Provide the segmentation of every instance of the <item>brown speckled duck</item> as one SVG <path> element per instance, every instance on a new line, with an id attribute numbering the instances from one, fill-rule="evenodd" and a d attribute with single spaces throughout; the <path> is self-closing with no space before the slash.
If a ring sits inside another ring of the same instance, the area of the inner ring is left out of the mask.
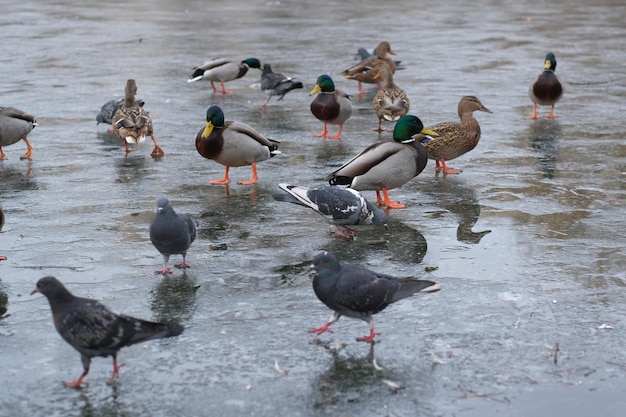
<path id="1" fill-rule="evenodd" d="M 228 175 L 230 166 L 252 166 L 252 177 L 248 180 L 237 181 L 245 185 L 255 183 L 258 179 L 256 163 L 266 160 L 281 152 L 277 149 L 278 142 L 265 137 L 246 124 L 234 121 L 225 121 L 223 112 L 219 106 L 212 106 L 207 109 L 205 127 L 198 132 L 195 142 L 197 151 L 205 158 L 214 160 L 226 167 L 223 179 L 208 181 L 212 184 L 228 184 L 230 180 Z"/>
<path id="2" fill-rule="evenodd" d="M 324 122 L 324 127 L 323 132 L 314 136 L 340 139 L 344 122 L 350 118 L 352 114 L 352 105 L 348 94 L 342 90 L 336 89 L 332 78 L 325 74 L 318 77 L 316 84 L 310 95 L 318 94 L 311 103 L 310 108 L 313 115 L 318 119 Z M 327 128 L 328 124 L 340 125 L 337 135 L 329 135 Z"/>
<path id="3" fill-rule="evenodd" d="M 372 102 L 373 106 L 378 118 L 378 127 L 373 130 L 383 132 L 382 125 L 383 119 L 392 122 L 397 122 L 400 118 L 408 113 L 410 104 L 406 93 L 394 83 L 392 71 L 390 67 L 386 63 L 381 65 L 380 70 L 380 76 L 384 82 L 383 88 L 378 91 Z"/>
<path id="4" fill-rule="evenodd" d="M 422 142 L 428 153 L 428 158 L 436 160 L 436 170 L 441 171 L 447 174 L 457 174 L 462 171 L 448 168 L 445 162 L 456 158 L 474 149 L 478 143 L 481 135 L 480 125 L 473 115 L 474 111 L 492 112 L 483 105 L 478 98 L 471 96 L 463 96 L 458 105 L 458 114 L 460 118 L 461 122 L 443 122 L 427 128 L 434 131 L 439 135 L 437 138 L 425 138 Z"/>
<path id="5" fill-rule="evenodd" d="M 37 124 L 34 116 L 12 107 L 0 107 L 0 161 L 7 158 L 1 147 L 9 146 L 21 140 L 24 141 L 27 147 L 27 152 L 20 157 L 20 159 L 31 159 L 32 155 L 32 147 L 28 141 L 27 136 Z"/>
<path id="6" fill-rule="evenodd" d="M 554 54 L 550 52 L 546 55 L 544 67 L 544 71 L 535 78 L 529 88 L 529 98 L 534 102 L 533 113 L 529 118 L 536 119 L 540 117 L 537 113 L 537 105 L 551 106 L 551 112 L 545 117 L 552 118 L 559 117 L 554 114 L 555 105 L 561 98 L 563 94 L 563 88 L 555 72 L 557 62 Z"/>
<path id="7" fill-rule="evenodd" d="M 129 79 L 126 84 L 125 91 L 125 98 L 124 103 L 121 108 L 117 110 L 113 117 L 112 122 L 113 132 L 124 140 L 125 148 L 126 153 L 134 151 L 128 147 L 128 143 L 137 144 L 143 142 L 145 138 L 149 134 L 155 146 L 151 154 L 154 156 L 163 156 L 164 152 L 158 145 L 154 136 L 152 121 L 148 113 L 139 105 L 135 99 L 137 88 L 135 80 Z"/>
<path id="8" fill-rule="evenodd" d="M 358 89 L 359 93 L 366 93 L 367 91 L 362 88 L 362 83 L 377 84 L 381 88 L 380 84 L 381 80 L 379 76 L 380 65 L 386 63 L 391 68 L 392 74 L 396 72 L 396 63 L 386 55 L 389 54 L 396 55 L 392 49 L 389 42 L 383 40 L 377 47 L 375 51 L 375 56 L 367 58 L 347 69 L 343 73 L 343 77 L 350 79 L 354 79 L 358 81 Z"/>

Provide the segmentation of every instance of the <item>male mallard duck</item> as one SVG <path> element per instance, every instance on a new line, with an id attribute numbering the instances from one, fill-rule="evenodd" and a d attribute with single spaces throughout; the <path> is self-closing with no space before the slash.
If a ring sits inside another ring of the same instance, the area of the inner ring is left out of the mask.
<path id="1" fill-rule="evenodd" d="M 373 143 L 341 167 L 324 178 L 332 185 L 346 185 L 359 191 L 368 190 L 376 190 L 377 202 L 390 208 L 405 208 L 406 206 L 390 200 L 387 193 L 388 189 L 398 188 L 422 172 L 427 163 L 427 154 L 425 148 L 412 136 L 419 134 L 432 135 L 436 137 L 437 133 L 425 128 L 417 116 L 407 115 L 400 118 L 396 124 L 393 133 L 394 141 L 383 140 Z M 383 198 L 379 195 L 382 190 Z"/>
<path id="2" fill-rule="evenodd" d="M 152 121 L 148 113 L 143 110 L 143 109 L 135 99 L 137 88 L 135 80 L 130 79 L 126 82 L 124 103 L 121 108 L 117 110 L 113 117 L 112 122 L 113 131 L 121 137 L 124 141 L 126 153 L 133 151 L 127 147 L 129 143 L 137 144 L 144 141 L 146 135 L 150 135 L 155 146 L 151 154 L 152 155 L 164 156 L 164 152 L 157 144 L 153 131 Z"/>
<path id="3" fill-rule="evenodd" d="M 457 174 L 462 171 L 448 168 L 445 162 L 456 158 L 472 150 L 478 144 L 481 134 L 479 123 L 473 116 L 474 111 L 492 112 L 483 105 L 478 98 L 471 96 L 463 96 L 458 105 L 458 114 L 461 120 L 460 122 L 443 122 L 427 128 L 434 131 L 439 135 L 436 139 L 428 138 L 424 139 L 422 142 L 428 153 L 428 158 L 436 160 L 436 171 L 442 171 L 447 174 Z"/>
<path id="4" fill-rule="evenodd" d="M 554 114 L 555 105 L 561 98 L 563 94 L 563 88 L 555 72 L 557 62 L 554 54 L 550 52 L 546 55 L 544 67 L 544 71 L 535 78 L 529 89 L 529 98 L 534 102 L 533 113 L 529 118 L 536 119 L 541 117 L 537 115 L 537 105 L 542 105 L 546 106 L 551 105 L 551 112 L 545 117 L 552 118 L 559 117 Z"/>
<path id="5" fill-rule="evenodd" d="M 320 134 L 314 135 L 317 137 L 324 137 L 340 139 L 344 122 L 352 116 L 352 105 L 348 94 L 342 90 L 336 89 L 332 78 L 325 74 L 318 77 L 314 88 L 309 95 L 317 95 L 311 103 L 310 108 L 313 115 L 319 120 L 324 121 L 324 129 Z M 339 132 L 335 135 L 329 135 L 327 129 L 327 124 L 339 125 Z"/>
<path id="6" fill-rule="evenodd" d="M 233 94 L 233 92 L 226 89 L 224 83 L 230 81 L 241 78 L 248 72 L 249 68 L 261 69 L 261 64 L 259 60 L 255 58 L 248 58 L 238 63 L 222 58 L 208 60 L 194 69 L 193 74 L 189 77 L 188 82 L 192 82 L 203 79 L 210 81 L 214 93 Z M 222 89 L 220 90 L 216 89 L 214 82 L 220 82 Z"/>
<path id="7" fill-rule="evenodd" d="M 372 102 L 375 111 L 379 120 L 378 127 L 374 131 L 382 132 L 382 120 L 384 119 L 392 122 L 396 122 L 400 118 L 408 113 L 410 103 L 406 94 L 403 90 L 394 83 L 391 68 L 386 63 L 381 65 L 380 72 L 380 76 L 384 82 L 383 88 L 378 91 Z"/>
<path id="8" fill-rule="evenodd" d="M 9 146 L 23 139 L 27 147 L 27 152 L 20 157 L 20 159 L 31 159 L 32 155 L 32 147 L 28 141 L 27 136 L 37 124 L 35 117 L 13 107 L 0 107 L 0 160 L 6 159 L 6 154 L 2 151 L 2 147 Z"/>
<path id="9" fill-rule="evenodd" d="M 345 78 L 358 80 L 358 89 L 359 93 L 366 93 L 366 90 L 363 90 L 361 83 L 378 84 L 380 89 L 380 79 L 378 76 L 378 72 L 381 64 L 386 63 L 390 66 L 392 73 L 395 73 L 396 67 L 396 63 L 386 55 L 389 54 L 395 55 L 395 52 L 391 48 L 389 42 L 383 41 L 377 47 L 375 51 L 375 56 L 367 58 L 356 64 L 344 71 L 343 76 Z"/>
<path id="10" fill-rule="evenodd" d="M 266 63 L 262 65 L 261 88 L 268 96 L 267 100 L 259 108 L 263 108 L 267 106 L 272 96 L 277 95 L 278 97 L 278 101 L 282 100 L 285 95 L 291 90 L 299 88 L 303 88 L 302 82 L 293 80 L 291 77 L 287 77 L 281 73 L 274 73 L 272 70 L 271 65 Z"/>
<path id="11" fill-rule="evenodd" d="M 205 158 L 214 160 L 226 167 L 223 179 L 210 181 L 211 184 L 226 184 L 230 182 L 228 175 L 230 166 L 245 166 L 250 165 L 252 169 L 252 179 L 237 182 L 241 184 L 254 184 L 258 179 L 256 167 L 256 163 L 266 160 L 279 153 L 276 146 L 279 142 L 266 138 L 249 126 L 243 123 L 232 121 L 224 121 L 224 114 L 219 106 L 212 106 L 207 109 L 205 127 L 198 132 L 195 143 L 197 151 Z"/>

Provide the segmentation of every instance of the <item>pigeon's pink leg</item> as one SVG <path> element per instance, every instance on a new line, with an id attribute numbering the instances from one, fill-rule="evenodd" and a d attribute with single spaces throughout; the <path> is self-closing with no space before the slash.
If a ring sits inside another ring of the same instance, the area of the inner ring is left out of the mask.
<path id="1" fill-rule="evenodd" d="M 64 382 L 65 386 L 71 388 L 79 388 L 82 384 L 83 386 L 83 380 L 89 372 L 89 368 L 85 368 L 83 373 L 75 381 L 71 382 Z M 89 385 L 85 381 L 84 385 Z"/>
<path id="2" fill-rule="evenodd" d="M 329 328 L 330 325 L 339 319 L 341 315 L 339 313 L 335 312 L 331 317 L 328 322 L 323 325 L 323 326 L 309 330 L 310 334 L 311 333 L 321 334 L 325 332 L 334 333 Z"/>
<path id="3" fill-rule="evenodd" d="M 373 321 L 370 321 L 370 334 L 367 336 L 357 338 L 356 340 L 366 342 L 373 343 L 374 341 L 375 336 L 380 335 L 380 333 L 376 333 L 374 330 Z"/>
<path id="4" fill-rule="evenodd" d="M 176 264 L 175 267 L 183 269 L 190 268 L 190 266 L 186 261 L 185 257 L 183 257 L 183 260 L 180 264 Z"/>
<path id="5" fill-rule="evenodd" d="M 333 323 L 329 321 L 330 322 L 325 323 L 323 326 L 309 330 L 309 333 L 313 333 L 320 334 L 327 332 L 329 333 L 333 333 L 333 331 L 328 327 Z"/>
<path id="6" fill-rule="evenodd" d="M 113 354 L 113 372 L 111 377 L 107 382 L 107 384 L 111 384 L 118 376 L 119 378 L 119 371 L 121 367 L 125 366 L 125 364 L 122 364 L 118 365 L 117 362 L 117 354 Z"/>
<path id="7" fill-rule="evenodd" d="M 167 266 L 167 264 L 164 264 L 163 269 L 155 271 L 155 274 L 160 275 L 164 275 L 171 274 L 172 272 Z"/>

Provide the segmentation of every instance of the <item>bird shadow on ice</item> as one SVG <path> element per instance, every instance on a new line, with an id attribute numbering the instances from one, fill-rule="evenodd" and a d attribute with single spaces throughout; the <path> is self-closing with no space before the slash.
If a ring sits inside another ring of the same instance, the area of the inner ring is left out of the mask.
<path id="1" fill-rule="evenodd" d="M 359 356 L 342 354 L 343 345 L 332 347 L 323 342 L 316 343 L 324 348 L 331 355 L 332 361 L 328 367 L 313 379 L 312 388 L 315 406 L 320 407 L 333 406 L 363 402 L 367 402 L 372 396 L 386 396 L 390 392 L 394 393 L 403 388 L 400 384 L 394 381 L 395 377 L 393 371 L 378 364 L 374 353 L 375 344 L 371 343 L 367 354 Z"/>
<path id="2" fill-rule="evenodd" d="M 174 321 L 190 319 L 195 311 L 197 306 L 197 301 L 196 292 L 200 286 L 195 279 L 191 278 L 185 273 L 181 275 L 171 276 L 164 276 L 150 292 L 151 298 L 150 305 L 157 321 Z"/>
<path id="3" fill-rule="evenodd" d="M 427 251 L 427 241 L 423 234 L 418 230 L 394 219 L 390 219 L 387 230 L 376 227 L 363 227 L 355 238 L 350 240 L 335 238 L 331 239 L 323 249 L 336 255 L 342 261 L 354 263 L 366 261 L 373 252 L 386 251 L 389 255 L 382 257 L 395 262 L 399 262 L 411 264 L 418 264 L 422 262 Z M 377 253 L 376 258 L 381 258 Z"/>
<path id="4" fill-rule="evenodd" d="M 474 233 L 473 229 L 480 217 L 481 211 L 481 206 L 476 193 L 475 189 L 468 186 L 454 179 L 446 179 L 445 177 L 439 181 L 425 185 L 421 190 L 435 197 L 435 204 L 446 211 L 434 211 L 429 214 L 433 217 L 443 217 L 447 213 L 453 214 L 458 219 L 457 236 L 457 241 L 470 244 L 478 244 L 485 235 L 491 233 L 491 230 L 485 230 Z"/>
<path id="5" fill-rule="evenodd" d="M 563 136 L 561 127 L 558 120 L 543 118 L 533 121 L 529 127 L 527 135 L 529 145 L 538 153 L 537 159 L 539 166 L 542 171 L 545 178 L 553 178 L 557 169 L 557 162 L 560 149 L 560 143 Z"/>

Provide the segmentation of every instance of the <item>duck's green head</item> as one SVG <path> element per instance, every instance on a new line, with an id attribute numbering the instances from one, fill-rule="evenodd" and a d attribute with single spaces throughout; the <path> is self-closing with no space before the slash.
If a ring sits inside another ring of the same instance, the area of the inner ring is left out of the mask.
<path id="1" fill-rule="evenodd" d="M 424 127 L 421 121 L 418 117 L 411 115 L 405 115 L 398 120 L 394 128 L 393 137 L 395 141 L 403 143 L 408 143 L 415 140 L 413 136 L 420 133 L 432 136 L 438 136 L 438 134 Z"/>
<path id="2" fill-rule="evenodd" d="M 547 70 L 555 71 L 557 63 L 556 60 L 555 54 L 551 52 L 546 55 L 544 67 Z"/>
<path id="3" fill-rule="evenodd" d="M 252 68 L 261 69 L 261 63 L 258 59 L 254 58 L 250 57 L 252 58 L 248 58 L 242 61 L 242 63 L 246 64 L 248 67 Z"/>
<path id="4" fill-rule="evenodd" d="M 202 137 L 207 138 L 211 133 L 214 127 L 223 128 L 224 124 L 224 116 L 223 112 L 219 106 L 211 106 L 207 109 L 206 118 L 206 123 L 205 128 L 202 134 Z"/>
<path id="5" fill-rule="evenodd" d="M 332 79 L 329 75 L 323 74 L 318 77 L 314 89 L 310 92 L 310 96 L 319 93 L 317 92 L 331 93 L 335 91 L 335 87 L 334 83 Z"/>

